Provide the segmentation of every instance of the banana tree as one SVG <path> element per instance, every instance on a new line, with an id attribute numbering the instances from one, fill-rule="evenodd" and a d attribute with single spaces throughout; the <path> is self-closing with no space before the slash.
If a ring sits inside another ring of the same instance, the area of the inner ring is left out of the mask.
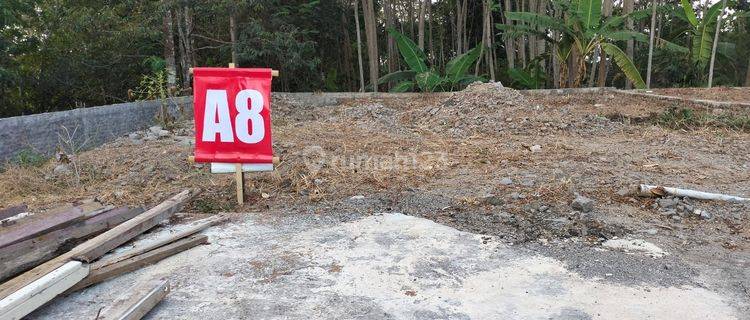
<path id="1" fill-rule="evenodd" d="M 402 57 L 410 70 L 397 71 L 386 75 L 379 79 L 378 84 L 382 84 L 390 82 L 397 82 L 397 84 L 391 88 L 390 92 L 405 92 L 417 90 L 424 92 L 446 91 L 459 89 L 463 86 L 475 81 L 482 81 L 483 78 L 469 74 L 469 68 L 478 60 L 480 53 L 480 47 L 476 47 L 458 56 L 450 61 L 446 65 L 445 72 L 442 76 L 435 68 L 428 67 L 426 62 L 427 58 L 424 52 L 410 39 L 397 31 L 392 29 L 387 30 L 395 40 Z"/>
<path id="2" fill-rule="evenodd" d="M 689 31 L 691 44 L 689 53 L 690 61 L 701 69 L 704 68 L 711 58 L 714 36 L 717 21 L 722 12 L 722 1 L 719 1 L 711 6 L 699 20 L 689 0 L 681 0 L 682 11 L 677 11 L 677 16 L 688 23 L 690 27 Z M 723 44 L 719 42 L 720 48 L 725 47 L 730 44 Z M 730 4 L 732 1 L 728 1 Z"/>
<path id="3" fill-rule="evenodd" d="M 603 19 L 601 12 L 602 0 L 567 0 L 569 1 L 554 1 L 554 9 L 561 11 L 560 18 L 529 12 L 507 12 L 506 17 L 510 20 L 524 22 L 524 24 L 508 25 L 498 24 L 496 28 L 506 31 L 506 35 L 511 37 L 527 34 L 535 34 L 555 45 L 555 53 L 560 62 L 570 61 L 572 66 L 576 68 L 571 86 L 576 88 L 580 86 L 586 74 L 586 58 L 593 56 L 594 49 L 599 48 L 612 57 L 614 61 L 628 79 L 632 81 L 637 88 L 645 88 L 645 84 L 638 70 L 631 59 L 615 44 L 619 41 L 632 40 L 648 43 L 649 39 L 648 35 L 634 31 L 626 30 L 623 26 L 626 19 L 638 20 L 649 16 L 649 10 L 636 11 L 626 15 L 615 16 Z M 686 53 L 688 49 L 658 38 L 655 45 L 668 49 Z M 568 71 L 566 63 L 561 63 L 559 87 L 567 87 Z"/>

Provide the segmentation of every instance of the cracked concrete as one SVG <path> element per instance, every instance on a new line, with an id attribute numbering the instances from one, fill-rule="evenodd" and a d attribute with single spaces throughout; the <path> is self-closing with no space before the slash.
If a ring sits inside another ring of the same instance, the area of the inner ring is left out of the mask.
<path id="1" fill-rule="evenodd" d="M 568 270 L 561 261 L 514 247 L 488 236 L 462 232 L 426 219 L 394 213 L 363 217 L 346 222 L 326 221 L 313 217 L 302 219 L 281 218 L 270 222 L 255 215 L 247 215 L 244 222 L 232 223 L 206 230 L 212 244 L 189 250 L 153 265 L 54 301 L 29 317 L 33 319 L 70 319 L 95 318 L 97 311 L 115 299 L 119 292 L 136 282 L 162 277 L 170 278 L 172 293 L 146 317 L 150 319 L 390 319 L 594 319 L 736 319 L 742 317 L 733 306 L 732 299 L 704 288 L 690 286 L 670 287 L 615 283 L 598 278 L 587 278 Z"/>

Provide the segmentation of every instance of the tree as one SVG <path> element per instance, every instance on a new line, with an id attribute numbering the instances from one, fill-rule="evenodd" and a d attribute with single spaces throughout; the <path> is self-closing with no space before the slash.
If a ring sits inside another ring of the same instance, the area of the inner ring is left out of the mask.
<path id="1" fill-rule="evenodd" d="M 356 30 L 357 40 L 358 67 L 359 69 L 360 91 L 364 92 L 365 88 L 364 76 L 363 67 L 363 62 L 361 50 L 361 38 L 359 18 L 358 5 L 358 0 L 354 0 L 354 7 L 353 5 L 354 10 Z"/>
<path id="2" fill-rule="evenodd" d="M 176 68 L 174 34 L 173 15 L 171 6 L 167 3 L 165 3 L 163 22 L 164 36 L 164 58 L 166 62 L 167 84 L 170 92 L 176 92 Z"/>
<path id="3" fill-rule="evenodd" d="M 507 19 L 525 22 L 529 26 L 517 26 L 497 25 L 501 30 L 505 30 L 517 35 L 536 34 L 553 43 L 556 47 L 555 53 L 560 61 L 567 61 L 570 72 L 565 68 L 561 69 L 560 86 L 565 86 L 567 82 L 573 87 L 579 87 L 585 75 L 586 66 L 585 58 L 591 54 L 595 48 L 599 47 L 614 59 L 627 78 L 635 83 L 637 87 L 644 88 L 645 84 L 633 62 L 614 42 L 632 40 L 647 42 L 648 37 L 643 33 L 621 29 L 625 19 L 643 18 L 644 13 L 640 11 L 626 15 L 602 19 L 601 10 L 601 0 L 582 0 L 571 2 L 559 3 L 558 8 L 562 13 L 561 19 L 530 12 L 506 12 Z M 660 46 L 679 51 L 686 50 L 681 47 L 660 39 Z M 549 33 L 537 31 L 536 26 L 549 30 L 557 31 L 560 35 L 555 38 L 549 37 Z"/>
<path id="4" fill-rule="evenodd" d="M 370 81 L 373 91 L 377 93 L 378 89 L 379 59 L 376 28 L 377 21 L 375 17 L 374 0 L 362 0 L 365 22 L 365 33 L 367 42 L 369 69 Z"/>
<path id="5" fill-rule="evenodd" d="M 722 5 L 721 10 L 717 16 L 716 26 L 712 46 L 711 56 L 710 61 L 708 81 L 708 88 L 711 88 L 713 83 L 714 66 L 720 31 L 721 24 L 721 20 L 724 10 L 726 7 L 727 0 L 722 0 Z"/>
<path id="6" fill-rule="evenodd" d="M 445 74 L 441 76 L 435 68 L 431 68 L 427 66 L 427 58 L 424 52 L 413 41 L 394 29 L 387 30 L 393 36 L 396 41 L 401 54 L 405 62 L 409 66 L 410 70 L 399 71 L 388 74 L 379 79 L 380 84 L 392 81 L 398 81 L 398 84 L 391 89 L 392 92 L 400 92 L 413 91 L 417 89 L 423 92 L 430 92 L 452 90 L 458 89 L 472 82 L 484 80 L 482 78 L 468 74 L 470 67 L 479 59 L 481 47 L 476 47 L 458 56 L 446 64 Z"/>
<path id="7" fill-rule="evenodd" d="M 653 57 L 653 51 L 654 41 L 656 22 L 656 16 L 657 0 L 652 0 L 652 4 L 651 23 L 649 35 L 649 48 L 647 70 L 647 74 L 646 87 L 649 88 L 651 87 L 651 73 Z"/>

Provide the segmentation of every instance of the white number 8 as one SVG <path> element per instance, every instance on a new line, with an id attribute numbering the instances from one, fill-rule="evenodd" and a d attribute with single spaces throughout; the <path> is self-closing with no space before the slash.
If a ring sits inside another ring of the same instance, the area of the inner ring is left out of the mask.
<path id="1" fill-rule="evenodd" d="M 265 136 L 265 123 L 263 117 L 259 114 L 263 109 L 264 102 L 263 95 L 258 91 L 250 89 L 246 89 L 239 92 L 236 96 L 235 103 L 238 113 L 235 119 L 235 128 L 236 134 L 240 141 L 250 144 L 257 143 L 263 140 Z M 252 132 L 248 129 L 248 122 L 251 122 Z M 251 106 L 248 110 L 248 100 L 251 100 Z"/>

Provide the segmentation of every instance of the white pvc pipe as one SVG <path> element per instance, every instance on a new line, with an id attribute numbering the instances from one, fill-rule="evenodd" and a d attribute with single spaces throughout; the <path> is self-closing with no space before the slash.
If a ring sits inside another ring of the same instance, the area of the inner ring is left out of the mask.
<path id="1" fill-rule="evenodd" d="M 659 186 L 647 185 L 642 184 L 640 187 L 640 195 L 659 195 L 663 189 L 664 193 L 675 196 L 692 198 L 706 200 L 716 200 L 737 202 L 750 201 L 750 198 L 746 198 L 728 195 L 698 191 L 693 190 Z"/>

